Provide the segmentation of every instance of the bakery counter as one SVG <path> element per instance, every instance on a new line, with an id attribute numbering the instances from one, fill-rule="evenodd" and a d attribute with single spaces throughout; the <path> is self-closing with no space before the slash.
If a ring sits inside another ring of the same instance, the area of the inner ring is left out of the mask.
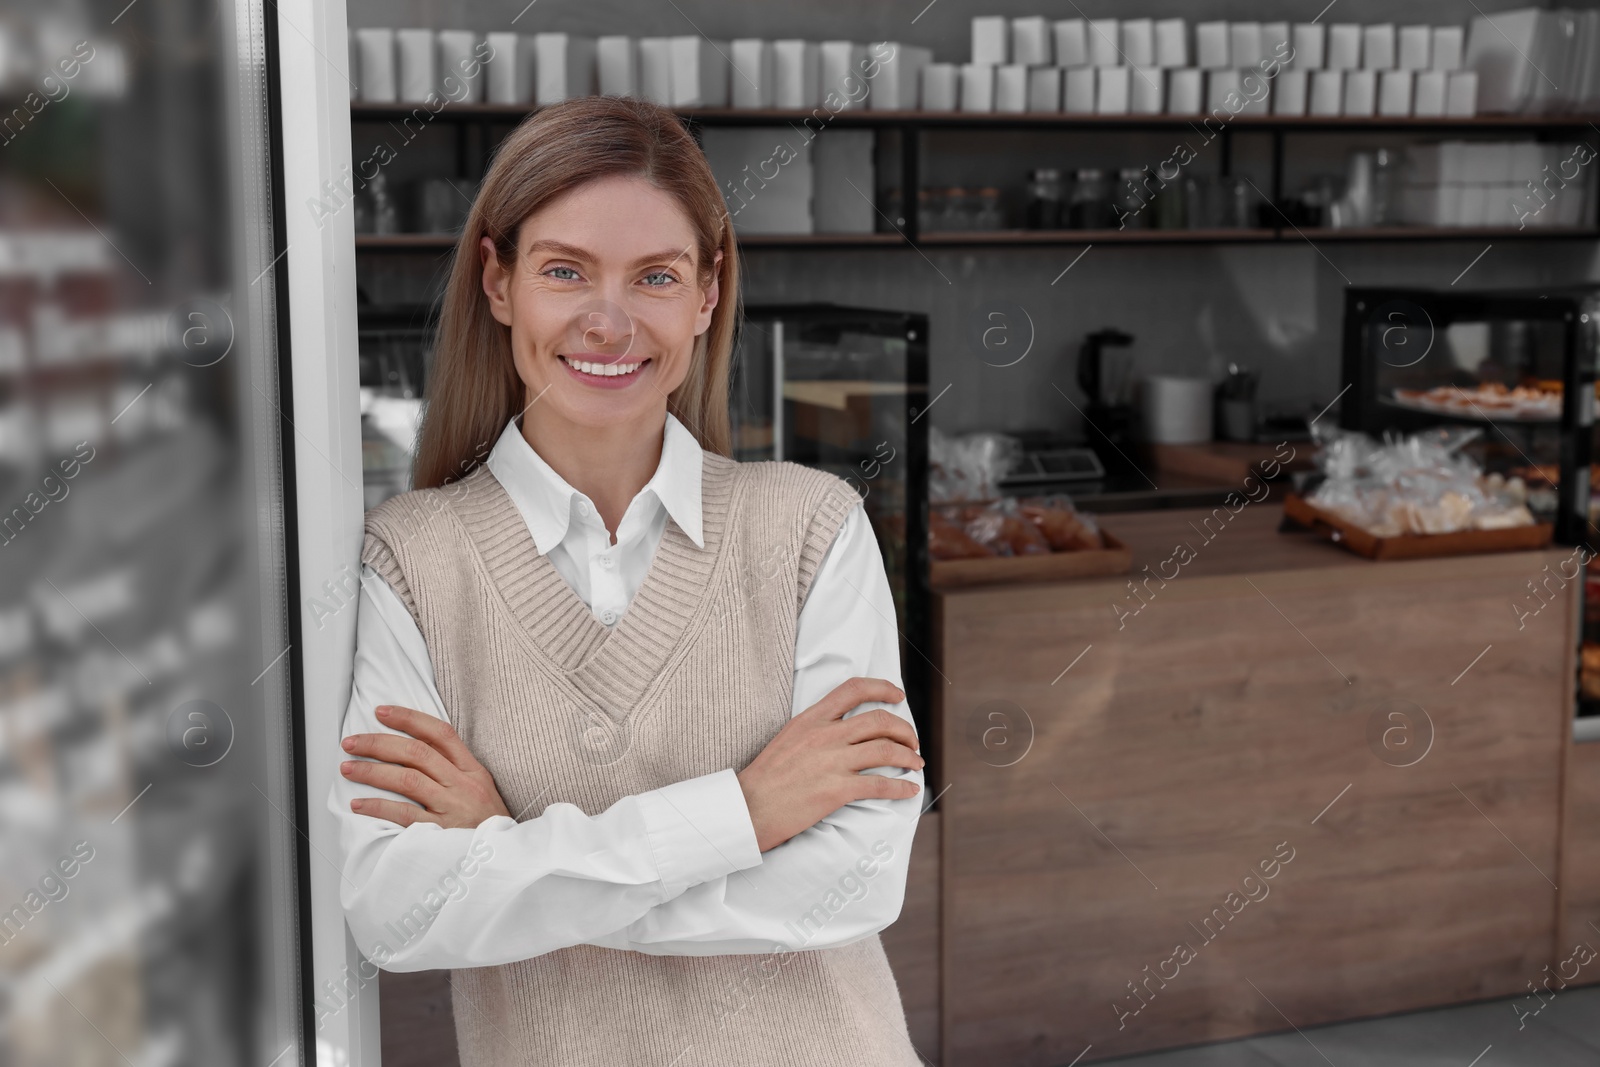
<path id="1" fill-rule="evenodd" d="M 1131 575 L 945 591 L 935 596 L 935 719 L 942 832 L 941 908 L 942 1044 L 945 1065 L 1083 1063 L 1148 1050 L 1525 992 L 1570 953 L 1572 932 L 1595 900 L 1573 896 L 1599 854 L 1594 823 L 1569 820 L 1562 846 L 1563 771 L 1570 756 L 1580 586 L 1558 578 L 1569 549 L 1374 564 L 1305 533 L 1279 534 L 1281 506 L 1268 502 L 1243 507 L 1103 515 L 1101 523 L 1133 552 Z M 1588 866 L 1564 873 L 1564 857 Z"/>

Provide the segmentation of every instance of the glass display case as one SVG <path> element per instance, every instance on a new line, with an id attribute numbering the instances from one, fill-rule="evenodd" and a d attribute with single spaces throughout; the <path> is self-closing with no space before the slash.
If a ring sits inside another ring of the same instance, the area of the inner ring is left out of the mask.
<path id="1" fill-rule="evenodd" d="M 1575 545 L 1596 535 L 1589 525 L 1589 464 L 1593 449 L 1594 388 L 1600 308 L 1600 287 L 1572 287 L 1539 292 L 1443 292 L 1396 289 L 1347 289 L 1342 377 L 1349 386 L 1340 404 L 1340 425 L 1372 435 L 1414 433 L 1433 427 L 1468 424 L 1483 431 L 1467 448 L 1487 472 L 1522 478 L 1529 488 L 1529 506 L 1540 520 L 1554 522 L 1557 542 Z"/>
<path id="2" fill-rule="evenodd" d="M 882 550 L 898 617 L 904 687 L 920 732 L 926 737 L 931 656 L 927 582 L 927 422 L 920 417 L 927 400 L 928 332 L 926 315 L 825 305 L 747 306 L 735 352 L 730 401 L 736 460 L 787 460 L 833 472 L 856 488 Z"/>

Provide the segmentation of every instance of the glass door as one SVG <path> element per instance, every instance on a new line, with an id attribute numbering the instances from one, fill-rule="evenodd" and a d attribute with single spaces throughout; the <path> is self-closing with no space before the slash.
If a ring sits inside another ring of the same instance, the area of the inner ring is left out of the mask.
<path id="1" fill-rule="evenodd" d="M 306 1063 L 299 966 L 300 837 L 291 738 L 291 648 L 277 327 L 280 307 L 271 167 L 271 37 L 265 0 L 60 1 L 0 8 L 0 535 L 0 1062 L 25 1067 L 93 1067 L 118 1064 L 283 1065 Z"/>

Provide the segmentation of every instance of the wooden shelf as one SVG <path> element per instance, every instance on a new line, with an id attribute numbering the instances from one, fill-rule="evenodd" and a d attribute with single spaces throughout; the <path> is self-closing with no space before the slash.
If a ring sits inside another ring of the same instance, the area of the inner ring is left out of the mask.
<path id="1" fill-rule="evenodd" d="M 1038 128 L 1133 130 L 1184 127 L 1200 122 L 1206 115 L 1143 114 L 983 113 L 907 111 L 847 110 L 830 115 L 825 109 L 722 109 L 676 109 L 681 118 L 706 126 L 750 126 L 799 124 L 811 119 L 814 124 L 892 128 L 909 126 L 990 129 Z M 1382 130 L 1423 132 L 1446 131 L 1536 131 L 1581 129 L 1600 121 L 1600 115 L 1484 115 L 1471 118 L 1316 117 L 1315 116 L 1238 115 L 1231 118 L 1225 127 L 1253 131 L 1319 131 L 1326 132 Z M 430 118 L 462 122 L 516 123 L 539 109 L 529 105 L 471 104 L 449 103 Z M 421 104 L 352 102 L 349 109 L 353 121 L 386 121 L 406 116 L 422 108 Z"/>

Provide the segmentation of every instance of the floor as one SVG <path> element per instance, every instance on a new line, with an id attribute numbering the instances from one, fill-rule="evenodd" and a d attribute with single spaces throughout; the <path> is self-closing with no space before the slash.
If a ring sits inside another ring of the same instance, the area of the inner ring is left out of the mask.
<path id="1" fill-rule="evenodd" d="M 1536 1003 L 1523 997 L 1306 1029 L 1267 1036 L 1107 1061 L 1121 1067 L 1443 1067 L 1596 1067 L 1600 1064 L 1600 986 L 1562 990 L 1537 1013 L 1520 1019 L 1513 1006 L 1526 1011 Z"/>

